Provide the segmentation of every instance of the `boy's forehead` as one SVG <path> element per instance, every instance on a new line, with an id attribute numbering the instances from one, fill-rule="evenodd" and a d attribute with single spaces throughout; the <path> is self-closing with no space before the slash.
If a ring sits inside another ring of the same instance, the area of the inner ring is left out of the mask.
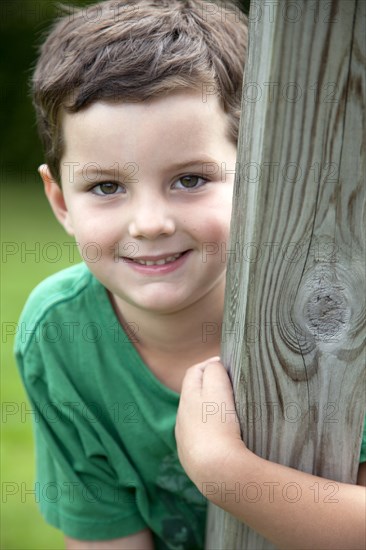
<path id="1" fill-rule="evenodd" d="M 127 119 L 132 118 L 144 117 L 146 123 L 160 117 L 165 114 L 179 118 L 185 118 L 191 115 L 193 119 L 198 116 L 204 118 L 216 114 L 224 118 L 227 116 L 223 109 L 218 95 L 214 93 L 210 95 L 204 94 L 197 90 L 182 90 L 151 98 L 143 101 L 105 100 L 96 101 L 87 107 L 75 113 L 63 111 L 62 120 L 64 129 L 80 122 L 83 124 L 93 122 L 98 122 L 98 119 L 105 116 L 109 112 L 111 117 L 115 115 L 122 116 Z"/>
<path id="2" fill-rule="evenodd" d="M 199 91 L 184 90 L 157 97 L 147 101 L 135 102 L 113 101 L 114 102 L 99 101 L 74 114 L 64 113 L 63 118 L 64 156 L 71 156 L 77 152 L 87 160 L 91 153 L 95 155 L 102 154 L 108 157 L 119 155 L 121 151 L 140 149 L 146 153 L 153 150 L 159 139 L 162 146 L 189 148 L 204 146 L 209 148 L 210 144 L 225 141 L 229 123 L 228 116 L 224 111 L 217 95 L 203 97 Z"/>

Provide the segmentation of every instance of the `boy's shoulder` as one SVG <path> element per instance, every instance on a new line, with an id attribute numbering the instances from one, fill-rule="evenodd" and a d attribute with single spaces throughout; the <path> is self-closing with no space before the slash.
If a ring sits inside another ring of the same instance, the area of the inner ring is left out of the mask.
<path id="1" fill-rule="evenodd" d="M 35 321 L 43 317 L 46 312 L 58 303 L 73 299 L 91 283 L 92 275 L 84 263 L 80 263 L 60 271 L 48 277 L 41 282 L 33 289 L 28 298 L 22 313 L 22 317 L 26 317 L 28 321 Z"/>
<path id="2" fill-rule="evenodd" d="M 78 302 L 80 297 L 92 287 L 93 276 L 87 267 L 84 263 L 81 263 L 62 270 L 50 276 L 45 279 L 35 287 L 29 296 L 22 311 L 19 321 L 19 327 L 25 325 L 30 332 L 46 318 L 49 318 L 51 313 L 57 311 L 64 303 L 69 309 L 72 302 Z"/>

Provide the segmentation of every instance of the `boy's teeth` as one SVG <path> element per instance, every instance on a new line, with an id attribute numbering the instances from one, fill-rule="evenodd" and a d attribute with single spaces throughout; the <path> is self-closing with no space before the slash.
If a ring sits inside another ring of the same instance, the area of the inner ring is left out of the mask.
<path id="1" fill-rule="evenodd" d="M 142 265 L 148 265 L 146 266 L 157 265 L 164 265 L 164 264 L 172 262 L 179 258 L 179 257 L 183 254 L 179 253 L 178 254 L 170 256 L 164 259 L 162 259 L 155 261 L 145 260 L 141 260 L 135 259 L 134 261 Z"/>

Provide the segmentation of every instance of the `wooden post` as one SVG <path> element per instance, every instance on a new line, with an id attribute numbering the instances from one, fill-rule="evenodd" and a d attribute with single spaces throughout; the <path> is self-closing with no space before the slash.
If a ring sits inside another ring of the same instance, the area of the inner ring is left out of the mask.
<path id="1" fill-rule="evenodd" d="M 363 223 L 365 208 L 365 65 L 366 53 L 365 40 L 366 2 L 354 0 L 312 1 L 308 0 L 282 1 L 271 3 L 252 2 L 249 33 L 249 51 L 242 97 L 242 113 L 232 223 L 222 347 L 223 359 L 231 374 L 244 441 L 252 451 L 264 458 L 333 480 L 354 483 L 357 475 L 362 429 L 365 416 L 365 230 Z M 255 550 L 274 548 L 271 544 L 219 508 L 210 504 L 206 549 Z"/>

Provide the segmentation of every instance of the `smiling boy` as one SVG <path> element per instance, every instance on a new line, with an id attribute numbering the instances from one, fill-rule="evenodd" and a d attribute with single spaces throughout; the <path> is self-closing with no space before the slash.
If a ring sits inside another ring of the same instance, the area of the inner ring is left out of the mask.
<path id="1" fill-rule="evenodd" d="M 83 252 L 92 248 L 97 254 L 82 253 L 85 262 L 56 274 L 39 285 L 28 300 L 20 320 L 28 334 L 17 339 L 16 352 L 20 371 L 36 415 L 37 496 L 45 519 L 65 533 L 67 549 L 203 549 L 207 500 L 198 492 L 206 476 L 226 476 L 228 484 L 240 474 L 247 479 L 293 479 L 294 471 L 263 461 L 245 449 L 236 424 L 211 423 L 204 426 L 200 420 L 202 401 L 220 400 L 233 407 L 232 390 L 221 363 L 207 363 L 208 358 L 220 353 L 220 334 L 208 342 L 201 335 L 206 322 L 220 326 L 223 313 L 226 266 L 220 254 L 205 254 L 208 246 L 228 243 L 240 108 L 240 96 L 247 37 L 246 20 L 237 7 L 228 2 L 212 4 L 197 0 L 160 0 L 109 1 L 98 4 L 93 17 L 80 10 L 58 21 L 42 48 L 33 79 L 34 102 L 47 163 L 39 167 L 47 197 L 55 215 Z M 229 510 L 283 547 L 296 540 L 297 528 L 284 527 L 280 520 L 294 509 L 272 507 L 239 509 L 228 504 Z M 346 518 L 359 541 L 361 487 L 346 486 L 347 496 L 338 512 L 337 523 Z M 295 517 L 318 512 L 308 504 Z M 183 384 L 176 432 L 180 462 L 175 437 L 176 414 Z M 222 468 L 230 454 L 230 468 Z M 354 497 L 357 507 L 348 507 Z"/>
<path id="2" fill-rule="evenodd" d="M 219 254 L 206 254 L 206 247 L 228 242 L 240 107 L 240 100 L 247 35 L 246 18 L 233 3 L 209 3 L 198 0 L 156 0 L 122 1 L 110 0 L 87 10 L 73 10 L 55 25 L 41 49 L 33 77 L 33 98 L 47 162 L 39 168 L 48 200 L 58 220 L 77 243 L 84 261 L 43 281 L 31 294 L 20 319 L 28 334 L 16 340 L 16 355 L 23 381 L 36 414 L 35 423 L 37 474 L 37 499 L 45 519 L 65 534 L 67 548 L 173 549 L 184 550 L 203 549 L 207 502 L 183 470 L 178 458 L 174 430 L 182 381 L 188 367 L 220 353 L 220 335 L 206 343 L 201 332 L 205 323 L 222 323 L 226 266 Z"/>
<path id="3" fill-rule="evenodd" d="M 130 322 L 138 327 L 134 344 L 142 358 L 159 380 L 176 392 L 180 392 L 182 380 L 188 365 L 219 352 L 220 340 L 210 347 L 202 340 L 202 326 L 205 321 L 221 324 L 225 279 L 225 267 L 220 254 L 205 254 L 205 246 L 212 242 L 219 243 L 228 241 L 236 151 L 235 144 L 227 138 L 228 122 L 216 96 L 212 95 L 204 102 L 199 91 L 182 90 L 141 103 L 127 103 L 111 104 L 99 102 L 76 114 L 65 114 L 63 120 L 64 152 L 61 164 L 62 190 L 45 165 L 40 168 L 47 196 L 57 218 L 83 249 L 95 240 L 98 245 L 98 261 L 85 255 L 85 262 L 92 273 L 109 292 L 109 297 L 119 321 L 127 330 Z M 94 168 L 91 159 L 98 159 L 95 175 L 84 167 Z M 212 169 L 225 164 L 226 172 Z M 132 177 L 131 165 L 136 168 Z M 115 179 L 111 181 L 111 168 Z"/>

